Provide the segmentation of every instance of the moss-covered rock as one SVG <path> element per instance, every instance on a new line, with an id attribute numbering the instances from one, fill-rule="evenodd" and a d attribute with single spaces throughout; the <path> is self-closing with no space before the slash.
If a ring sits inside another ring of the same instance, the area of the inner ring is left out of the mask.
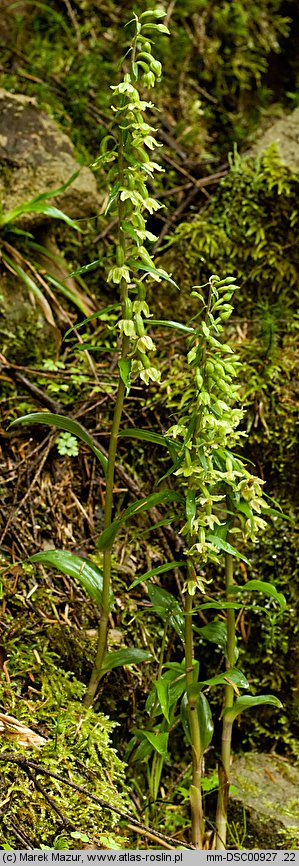
<path id="1" fill-rule="evenodd" d="M 0 163 L 2 170 L 0 177 L 0 194 L 4 213 L 40 194 L 61 187 L 77 171 L 78 175 L 73 182 L 59 197 L 59 208 L 72 218 L 80 218 L 96 214 L 100 207 L 100 199 L 98 195 L 94 176 L 88 167 L 80 167 L 74 156 L 74 150 L 69 138 L 65 135 L 48 115 L 38 107 L 34 99 L 20 94 L 11 93 L 0 87 Z M 26 223 L 35 224 L 44 219 L 41 214 L 26 215 Z"/>
<path id="2" fill-rule="evenodd" d="M 299 107 L 289 114 L 282 113 L 258 138 L 251 150 L 251 156 L 261 156 L 269 146 L 276 143 L 279 154 L 284 164 L 293 172 L 299 170 Z"/>
<path id="3" fill-rule="evenodd" d="M 8 602 L 5 617 L 5 638 L 1 651 L 6 661 L 0 676 L 0 701 L 4 730 L 0 745 L 0 758 L 9 753 L 11 759 L 0 761 L 2 780 L 2 796 L 6 805 L 1 815 L 0 826 L 1 841 L 15 848 L 65 847 L 75 849 L 81 846 L 80 837 L 72 837 L 72 832 L 82 833 L 93 848 L 116 847 L 126 841 L 117 834 L 119 815 L 113 809 L 126 811 L 128 799 L 126 793 L 123 764 L 112 745 L 111 740 L 116 724 L 100 711 L 85 710 L 82 704 L 85 687 L 72 671 L 64 669 L 59 656 L 53 649 L 50 636 L 46 634 L 45 623 L 49 618 L 42 615 L 40 629 L 20 602 L 21 596 L 9 598 L 9 580 L 4 589 Z M 21 730 L 9 720 L 5 725 L 6 716 L 12 717 L 45 739 L 36 747 L 28 739 L 27 748 Z M 103 800 L 102 806 L 68 785 L 68 780 Z M 21 755 L 41 768 L 28 774 L 25 766 L 16 763 Z M 45 604 L 49 614 L 49 593 L 41 588 L 38 593 L 39 597 L 38 605 Z M 64 783 L 52 775 L 57 773 L 65 779 Z M 60 845 L 61 836 L 66 844 Z"/>
<path id="4" fill-rule="evenodd" d="M 234 786 L 229 814 L 229 822 L 230 826 L 239 816 L 239 811 L 235 807 L 236 802 L 245 809 L 247 826 L 247 834 L 242 843 L 247 846 L 252 840 L 255 847 L 263 849 L 290 848 L 299 847 L 299 769 L 277 755 L 252 752 L 235 759 L 232 769 L 232 781 Z"/>

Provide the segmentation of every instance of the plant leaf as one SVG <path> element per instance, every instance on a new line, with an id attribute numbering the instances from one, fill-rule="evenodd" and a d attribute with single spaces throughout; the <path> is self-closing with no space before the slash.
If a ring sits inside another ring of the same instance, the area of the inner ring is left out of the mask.
<path id="1" fill-rule="evenodd" d="M 48 274 L 46 276 L 47 281 L 55 287 L 66 297 L 85 315 L 86 315 L 92 306 L 92 304 L 88 298 L 76 288 L 71 289 L 62 282 Z"/>
<path id="2" fill-rule="evenodd" d="M 150 319 L 148 322 L 148 326 L 155 325 L 166 327 L 180 331 L 187 334 L 193 334 L 195 329 L 191 327 L 175 321 L 169 320 L 160 320 Z"/>
<path id="3" fill-rule="evenodd" d="M 154 682 L 161 710 L 168 723 L 169 723 L 169 708 L 170 710 L 169 703 L 169 686 L 167 682 L 162 678 Z"/>
<path id="4" fill-rule="evenodd" d="M 64 336 L 64 341 L 68 335 L 75 330 L 78 330 L 86 324 L 95 319 L 102 318 L 106 314 L 114 310 L 120 309 L 121 304 L 112 304 L 107 306 L 101 310 L 96 312 L 89 316 L 79 323 L 72 327 L 67 330 Z"/>
<path id="5" fill-rule="evenodd" d="M 150 652 L 136 648 L 123 648 L 115 651 L 107 652 L 103 662 L 102 671 L 106 672 L 115 668 L 127 665 L 139 664 L 144 661 L 152 660 L 152 655 Z"/>
<path id="6" fill-rule="evenodd" d="M 56 189 L 40 194 L 32 199 L 17 206 L 10 211 L 1 215 L 0 222 L 0 226 L 3 227 L 11 222 L 13 222 L 20 216 L 26 213 L 38 212 L 48 216 L 61 219 L 66 222 L 69 226 L 81 232 L 81 230 L 77 223 L 68 217 L 65 213 L 53 206 L 44 204 L 45 201 L 58 195 L 66 189 L 75 179 L 78 175 L 80 170 L 77 170 L 63 185 Z"/>
<path id="7" fill-rule="evenodd" d="M 88 264 L 77 269 L 70 274 L 67 275 L 64 279 L 66 280 L 80 274 L 87 273 L 90 271 L 95 269 L 98 265 L 102 263 L 102 259 L 98 259 Z"/>
<path id="8" fill-rule="evenodd" d="M 53 316 L 51 308 L 41 289 L 32 278 L 32 277 L 27 274 L 22 267 L 18 265 L 3 252 L 2 255 L 3 261 L 7 263 L 10 267 L 19 277 L 36 298 L 38 303 L 42 310 L 45 318 L 53 329 L 59 346 L 61 342 L 60 332 L 58 329 Z"/>
<path id="9" fill-rule="evenodd" d="M 213 737 L 214 727 L 211 710 L 209 703 L 205 695 L 201 692 L 199 695 L 197 707 L 199 721 L 201 740 L 202 751 L 204 752 L 208 747 Z"/>
<path id="10" fill-rule="evenodd" d="M 216 620 L 204 626 L 199 628 L 194 625 L 194 630 L 199 634 L 205 639 L 220 646 L 224 651 L 226 650 L 227 640 L 227 634 L 226 623 Z"/>
<path id="11" fill-rule="evenodd" d="M 254 580 L 250 580 L 245 584 L 241 586 L 235 586 L 228 587 L 228 592 L 236 594 L 240 592 L 246 592 L 257 591 L 269 596 L 273 598 L 279 605 L 282 611 L 286 608 L 286 601 L 285 597 L 282 593 L 278 592 L 275 586 L 267 582 L 253 579 Z"/>
<path id="12" fill-rule="evenodd" d="M 224 721 L 233 722 L 236 717 L 241 713 L 246 710 L 254 707 L 268 704 L 280 709 L 283 706 L 281 702 L 276 696 L 270 695 L 261 695 L 257 696 L 246 696 L 238 697 L 231 708 L 227 708 L 224 713 Z"/>
<path id="13" fill-rule="evenodd" d="M 168 745 L 168 733 L 156 733 L 144 731 L 143 733 L 146 738 L 154 748 L 161 756 L 166 758 L 168 753 L 167 747 Z"/>
<path id="14" fill-rule="evenodd" d="M 119 437 L 134 438 L 150 442 L 168 447 L 174 444 L 172 440 L 161 434 L 155 433 L 154 431 L 139 429 L 141 428 L 125 428 L 118 433 Z"/>
<path id="15" fill-rule="evenodd" d="M 210 706 L 206 696 L 200 691 L 197 698 L 197 709 L 200 731 L 201 749 L 203 754 L 208 747 L 212 739 L 214 728 Z M 185 691 L 181 702 L 180 713 L 183 727 L 188 743 L 191 744 L 191 739 L 189 718 L 188 705 L 188 697 Z"/>
<path id="16" fill-rule="evenodd" d="M 215 601 L 211 602 L 208 602 L 193 608 L 194 613 L 199 610 L 206 610 L 210 609 L 219 611 L 227 609 L 233 609 L 237 610 L 243 607 L 243 603 L 228 602 L 224 601 L 222 602 Z"/>
<path id="17" fill-rule="evenodd" d="M 150 578 L 176 568 L 179 568 L 186 565 L 186 561 L 171 561 L 173 562 L 168 562 L 154 568 L 145 573 L 144 573 L 133 581 L 129 588 L 130 589 L 134 588 L 137 585 L 150 579 Z"/>
<path id="18" fill-rule="evenodd" d="M 160 587 L 156 584 L 149 584 L 148 591 L 151 602 L 156 613 L 161 616 L 164 622 L 168 619 L 170 624 L 174 629 L 182 640 L 184 640 L 185 632 L 185 627 L 184 618 L 177 599 L 168 592 Z"/>
<path id="19" fill-rule="evenodd" d="M 154 431 L 139 429 L 141 428 L 125 428 L 118 433 L 119 437 L 133 438 L 149 442 L 154 444 L 161 445 L 169 450 L 169 453 L 172 460 L 175 461 L 176 457 L 177 450 L 180 445 L 162 434 L 155 433 Z"/>
<path id="20" fill-rule="evenodd" d="M 106 457 L 94 444 L 93 440 L 85 430 L 81 426 L 78 422 L 59 414 L 47 412 L 34 412 L 14 420 L 9 426 L 9 428 L 18 424 L 43 424 L 56 427 L 72 434 L 89 446 L 101 464 L 106 476 L 108 465 L 108 461 Z"/>
<path id="21" fill-rule="evenodd" d="M 294 519 L 280 510 L 271 508 L 272 507 L 266 507 L 264 510 L 262 507 L 262 512 L 265 517 L 269 516 L 276 517 L 287 520 L 288 521 L 292 523 Z"/>
<path id="22" fill-rule="evenodd" d="M 243 561 L 248 565 L 251 566 L 250 562 L 245 555 L 232 546 L 231 544 L 223 539 L 217 535 L 209 534 L 208 537 L 208 541 L 212 543 L 216 548 L 230 554 L 235 557 Z"/>
<path id="23" fill-rule="evenodd" d="M 121 358 L 118 362 L 119 372 L 120 370 L 120 376 L 122 380 L 126 387 L 128 393 L 130 389 L 131 381 L 130 375 L 131 373 L 131 365 L 132 363 L 130 359 L 126 358 Z"/>
<path id="24" fill-rule="evenodd" d="M 132 752 L 132 756 L 129 760 L 133 763 L 136 762 L 143 761 L 151 755 L 153 751 L 153 748 L 150 742 L 144 737 L 136 748 L 138 741 L 143 734 L 140 730 L 136 729 L 136 733 L 138 736 L 135 735 L 129 743 L 125 753 L 126 761 Z"/>
<path id="25" fill-rule="evenodd" d="M 230 668 L 220 674 L 206 680 L 200 682 L 198 685 L 201 689 L 205 685 L 209 686 L 220 685 L 227 685 L 229 680 L 235 684 L 239 688 L 245 689 L 249 688 L 249 683 L 243 672 L 236 668 Z"/>
<path id="26" fill-rule="evenodd" d="M 89 596 L 97 605 L 101 606 L 102 599 L 103 577 L 102 571 L 90 560 L 86 558 L 78 556 L 67 551 L 58 549 L 54 549 L 40 552 L 28 558 L 30 562 L 38 563 L 49 566 L 79 581 Z M 111 610 L 114 602 L 113 592 L 110 591 L 109 606 Z"/>
<path id="27" fill-rule="evenodd" d="M 128 261 L 127 265 L 133 269 L 142 270 L 149 274 L 154 276 L 159 280 L 165 280 L 171 283 L 177 288 L 179 288 L 173 279 L 163 270 L 152 267 L 139 262 L 134 259 Z"/>
<path id="28" fill-rule="evenodd" d="M 134 503 L 127 508 L 121 517 L 112 522 L 102 533 L 97 543 L 97 547 L 102 551 L 110 548 L 112 545 L 119 529 L 126 522 L 128 518 L 138 513 L 146 511 L 165 501 L 177 501 L 183 499 L 180 495 L 173 491 L 165 490 L 158 493 L 154 493 Z"/>

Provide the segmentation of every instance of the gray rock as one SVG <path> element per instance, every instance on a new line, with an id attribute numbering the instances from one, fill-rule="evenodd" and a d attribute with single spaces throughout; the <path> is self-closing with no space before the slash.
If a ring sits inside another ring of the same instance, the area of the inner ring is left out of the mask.
<path id="1" fill-rule="evenodd" d="M 299 107 L 291 113 L 277 119 L 266 131 L 261 134 L 248 154 L 255 157 L 259 156 L 272 144 L 277 144 L 280 155 L 286 165 L 293 171 L 299 169 Z"/>
<path id="2" fill-rule="evenodd" d="M 243 818 L 243 809 L 246 814 L 246 837 L 243 841 L 243 846 L 254 847 L 264 849 L 299 847 L 299 768 L 292 765 L 282 757 L 272 754 L 251 752 L 235 759 L 232 768 L 231 781 L 235 788 L 232 792 L 229 813 L 229 826 L 236 821 L 240 828 Z"/>
<path id="3" fill-rule="evenodd" d="M 41 193 L 60 187 L 80 168 L 80 173 L 70 186 L 55 200 L 55 204 L 73 218 L 87 217 L 99 211 L 101 203 L 97 190 L 95 178 L 90 169 L 86 167 L 80 167 L 75 158 L 73 148 L 69 139 L 48 115 L 36 105 L 35 99 L 26 96 L 11 93 L 0 87 L 0 196 L 2 200 L 2 207 L 5 212 Z M 39 223 L 44 219 L 40 214 L 30 215 L 31 225 Z"/>
<path id="4" fill-rule="evenodd" d="M 65 191 L 53 199 L 47 200 L 47 204 L 53 204 L 73 219 L 87 218 L 100 210 L 101 200 L 97 190 L 95 177 L 89 168 L 80 166 L 76 160 L 71 142 L 46 113 L 38 108 L 34 99 L 9 92 L 0 87 L 0 205 L 5 213 L 40 194 L 59 188 L 79 169 L 79 174 Z M 42 284 L 38 283 L 40 291 L 40 300 L 32 295 L 25 284 L 2 266 L 0 272 L 0 340 L 3 352 L 9 360 L 20 364 L 41 363 L 43 355 L 55 357 L 59 348 L 60 334 L 58 328 L 66 325 L 51 299 L 44 292 Z M 58 221 L 33 212 L 17 218 L 18 226 L 30 229 L 38 243 L 51 252 L 60 253 L 55 246 L 55 231 L 58 226 Z M 35 253 L 34 264 L 37 268 L 45 269 L 62 281 L 67 271 L 67 265 L 43 258 Z M 18 254 L 18 235 L 11 240 Z M 87 314 L 93 309 L 86 297 Z M 76 292 L 76 284 L 68 282 L 68 286 Z"/>

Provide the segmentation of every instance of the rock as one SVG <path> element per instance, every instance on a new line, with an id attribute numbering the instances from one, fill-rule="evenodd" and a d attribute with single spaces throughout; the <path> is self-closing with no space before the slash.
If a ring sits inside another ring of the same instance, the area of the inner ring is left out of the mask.
<path id="1" fill-rule="evenodd" d="M 80 168 L 80 173 L 70 186 L 55 200 L 55 204 L 69 216 L 75 219 L 89 216 L 99 211 L 101 203 L 97 190 L 95 178 L 90 169 L 86 167 L 80 167 L 75 158 L 72 144 L 67 136 L 44 111 L 38 108 L 35 99 L 22 95 L 11 93 L 0 87 L 0 164 L 2 171 L 0 178 L 0 193 L 3 211 L 7 211 L 41 193 L 60 187 Z M 30 225 L 40 223 L 44 218 L 39 214 L 30 214 Z"/>
<path id="2" fill-rule="evenodd" d="M 293 171 L 299 169 L 299 106 L 290 114 L 285 115 L 276 120 L 257 140 L 251 149 L 248 155 L 256 157 L 261 155 L 270 144 L 277 144 L 280 155 L 284 163 Z"/>
<path id="3" fill-rule="evenodd" d="M 269 849 L 299 847 L 299 768 L 292 765 L 279 755 L 251 752 L 240 757 L 236 757 L 232 766 L 231 781 L 235 788 L 231 794 L 229 813 L 229 825 L 236 822 L 242 826 L 244 808 L 246 815 L 246 838 L 242 841 L 243 846 Z"/>
<path id="4" fill-rule="evenodd" d="M 73 219 L 87 217 L 100 211 L 101 200 L 97 190 L 95 177 L 89 168 L 80 166 L 75 158 L 72 143 L 45 112 L 39 109 L 34 99 L 22 95 L 11 93 L 0 87 L 0 203 L 4 213 L 42 193 L 59 188 L 78 170 L 78 175 L 67 189 L 56 198 L 47 200 L 47 204 L 52 203 Z M 21 279 L 3 266 L 0 271 L 0 333 L 2 350 L 9 361 L 21 364 L 41 364 L 43 356 L 55 357 L 58 351 L 60 336 L 58 328 L 71 323 L 69 319 L 62 320 L 61 311 L 34 275 L 40 294 L 34 296 Z M 36 241 L 44 247 L 45 257 L 35 251 L 33 265 L 43 273 L 49 272 L 59 280 L 63 280 L 68 269 L 55 243 L 55 232 L 59 224 L 57 220 L 33 212 L 18 218 L 17 223 L 22 228 L 29 228 Z M 5 249 L 13 260 L 28 271 L 25 259 L 18 257 L 18 236 L 5 236 Z M 85 305 L 85 314 L 89 315 L 93 309 L 93 303 L 80 290 L 80 299 Z M 68 288 L 78 295 L 75 283 L 69 281 Z M 32 270 L 28 274 L 32 279 Z"/>

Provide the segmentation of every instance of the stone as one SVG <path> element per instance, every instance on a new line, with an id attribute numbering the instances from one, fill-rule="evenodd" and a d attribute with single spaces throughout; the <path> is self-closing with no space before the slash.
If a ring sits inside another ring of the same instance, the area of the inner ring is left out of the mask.
<path id="1" fill-rule="evenodd" d="M 234 759 L 231 774 L 232 789 L 229 810 L 229 826 L 236 823 L 240 828 L 244 822 L 244 809 L 246 814 L 246 836 L 243 840 L 243 846 L 267 849 L 299 848 L 299 768 L 289 763 L 284 757 L 274 754 L 251 752 Z"/>
<path id="2" fill-rule="evenodd" d="M 5 213 L 40 194 L 56 189 L 65 184 L 74 173 L 79 172 L 72 184 L 57 197 L 47 200 L 75 220 L 89 217 L 99 212 L 102 202 L 97 190 L 95 177 L 89 167 L 81 167 L 75 158 L 72 143 L 47 114 L 37 106 L 35 99 L 19 94 L 11 93 L 0 87 L 0 202 L 2 210 Z M 0 271 L 0 335 L 2 351 L 9 361 L 20 364 L 41 364 L 43 356 L 56 357 L 61 339 L 58 327 L 72 324 L 69 318 L 62 321 L 62 314 L 44 292 L 42 283 L 37 283 L 40 290 L 40 299 L 34 297 L 22 280 L 3 266 Z M 63 280 L 68 269 L 61 252 L 56 246 L 55 233 L 59 225 L 59 220 L 36 213 L 29 213 L 17 218 L 17 226 L 29 230 L 45 251 L 45 256 L 34 252 L 34 264 L 43 274 L 46 270 L 59 280 Z M 14 260 L 24 265 L 22 259 L 18 260 L 18 236 L 4 235 L 5 249 Z M 87 316 L 94 310 L 93 304 L 80 290 L 80 299 L 84 301 Z M 68 281 L 68 287 L 77 293 L 75 281 Z M 7 247 L 7 240 L 15 249 L 15 257 L 11 247 Z M 54 261 L 50 254 L 57 256 Z"/>
<path id="3" fill-rule="evenodd" d="M 97 191 L 95 176 L 88 167 L 80 167 L 74 155 L 72 143 L 66 134 L 60 130 L 51 117 L 38 107 L 34 98 L 9 92 L 0 87 L 0 196 L 2 200 L 2 208 L 6 212 L 18 205 L 40 194 L 62 186 L 76 171 L 80 170 L 78 175 L 67 189 L 51 202 L 73 219 L 85 217 L 98 213 L 101 206 L 101 199 Z M 40 214 L 31 214 L 21 218 L 21 223 L 29 220 L 31 225 L 41 223 L 45 218 Z"/>
<path id="4" fill-rule="evenodd" d="M 260 156 L 271 144 L 277 144 L 279 153 L 284 163 L 293 171 L 299 170 L 299 106 L 290 114 L 286 114 L 274 121 L 274 123 L 259 136 L 247 155 L 255 157 Z"/>

